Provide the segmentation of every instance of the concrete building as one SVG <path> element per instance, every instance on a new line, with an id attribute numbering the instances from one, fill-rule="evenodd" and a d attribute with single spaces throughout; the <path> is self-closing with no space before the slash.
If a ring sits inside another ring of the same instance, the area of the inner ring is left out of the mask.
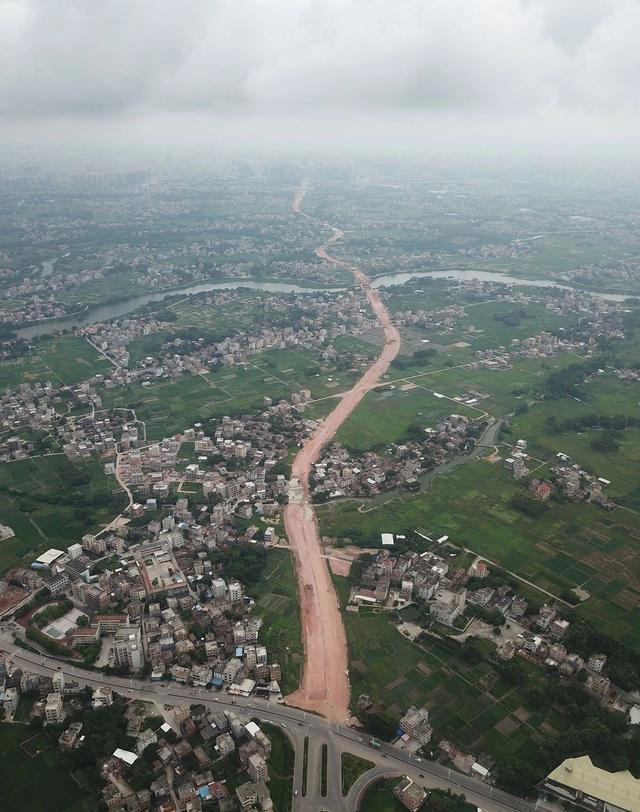
<path id="1" fill-rule="evenodd" d="M 587 809 L 605 812 L 640 812 L 640 779 L 636 779 L 628 770 L 611 773 L 595 766 L 587 755 L 564 760 L 540 785 L 545 792 L 550 792 L 562 802 L 578 805 Z"/>
<path id="2" fill-rule="evenodd" d="M 250 810 L 257 802 L 257 795 L 255 785 L 251 782 L 247 782 L 236 788 L 236 796 L 242 810 Z"/>
<path id="3" fill-rule="evenodd" d="M 53 691 L 58 694 L 64 694 L 65 682 L 65 677 L 64 673 L 60 672 L 55 672 L 52 678 Z"/>
<path id="4" fill-rule="evenodd" d="M 62 695 L 58 693 L 50 693 L 47 697 L 45 707 L 45 716 L 47 724 L 62 724 L 66 717 Z"/>
<path id="5" fill-rule="evenodd" d="M 263 757 L 257 753 L 255 753 L 249 756 L 247 767 L 250 778 L 254 784 L 258 781 L 269 781 L 269 776 L 267 763 Z"/>
<path id="6" fill-rule="evenodd" d="M 422 806 L 428 794 L 410 778 L 406 775 L 393 790 L 394 796 L 411 812 L 416 812 Z"/>
<path id="7" fill-rule="evenodd" d="M 429 743 L 432 737 L 433 731 L 429 721 L 429 711 L 425 708 L 419 709 L 411 705 L 400 721 L 400 728 L 413 739 L 423 745 Z"/>
<path id="8" fill-rule="evenodd" d="M 112 650 L 114 659 L 114 665 L 117 667 L 127 667 L 132 671 L 137 671 L 141 670 L 144 664 L 144 655 L 140 628 L 132 626 L 123 626 L 117 631 L 114 641 Z"/>

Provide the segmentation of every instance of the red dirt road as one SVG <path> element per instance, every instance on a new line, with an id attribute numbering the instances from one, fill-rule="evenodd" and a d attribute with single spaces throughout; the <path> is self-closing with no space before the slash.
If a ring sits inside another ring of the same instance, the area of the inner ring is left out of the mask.
<path id="1" fill-rule="evenodd" d="M 349 716 L 349 698 L 348 661 L 346 635 L 337 599 L 321 544 L 315 512 L 310 498 L 308 483 L 310 471 L 325 446 L 369 390 L 375 387 L 400 349 L 400 337 L 377 291 L 371 287 L 368 277 L 358 269 L 328 254 L 327 247 L 342 237 L 344 232 L 329 225 L 334 233 L 327 243 L 315 251 L 317 255 L 331 264 L 349 269 L 365 294 L 384 331 L 385 343 L 381 353 L 352 389 L 342 395 L 337 405 L 305 443 L 293 461 L 289 502 L 284 511 L 285 528 L 295 561 L 300 601 L 305 653 L 305 661 L 300 689 L 285 698 L 288 704 L 316 712 L 334 721 L 346 721 Z M 300 209 L 308 186 L 306 181 L 295 193 L 293 211 L 307 217 Z"/>

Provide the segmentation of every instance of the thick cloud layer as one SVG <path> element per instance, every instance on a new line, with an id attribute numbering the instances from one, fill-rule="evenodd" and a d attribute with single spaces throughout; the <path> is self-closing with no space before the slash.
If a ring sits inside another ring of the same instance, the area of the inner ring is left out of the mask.
<path id="1" fill-rule="evenodd" d="M 6 118 L 114 115 L 173 111 L 222 114 L 288 114 L 301 110 L 351 111 L 496 115 L 546 110 L 637 113 L 640 82 L 640 51 L 635 40 L 640 29 L 640 2 L 633 0 L 338 0 L 105 0 L 0 0 L 0 115 Z"/>

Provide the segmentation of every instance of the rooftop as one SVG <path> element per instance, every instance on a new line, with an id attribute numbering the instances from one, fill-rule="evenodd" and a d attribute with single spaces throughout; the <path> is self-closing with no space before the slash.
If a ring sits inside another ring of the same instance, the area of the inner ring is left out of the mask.
<path id="1" fill-rule="evenodd" d="M 640 812 L 640 779 L 636 779 L 628 770 L 612 773 L 597 767 L 593 764 L 589 756 L 584 756 L 567 759 L 549 774 L 547 779 L 605 802 L 628 812 Z"/>

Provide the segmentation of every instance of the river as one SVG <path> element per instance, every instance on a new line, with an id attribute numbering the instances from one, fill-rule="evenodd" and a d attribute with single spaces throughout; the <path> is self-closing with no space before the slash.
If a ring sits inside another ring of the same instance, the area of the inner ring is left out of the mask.
<path id="1" fill-rule="evenodd" d="M 629 298 L 638 298 L 630 294 L 617 294 L 600 291 L 592 291 L 561 284 L 549 279 L 528 279 L 495 272 L 472 270 L 453 269 L 449 270 L 399 273 L 378 276 L 372 281 L 372 285 L 377 288 L 404 284 L 414 279 L 427 278 L 449 278 L 462 281 L 474 280 L 543 288 L 549 287 L 581 293 L 611 301 L 622 302 Z"/>
<path id="2" fill-rule="evenodd" d="M 40 336 L 111 320 L 125 315 L 148 303 L 175 296 L 185 296 L 218 290 L 252 289 L 275 293 L 307 293 L 344 291 L 346 287 L 308 287 L 292 283 L 257 281 L 247 278 L 236 278 L 219 282 L 203 283 L 176 289 L 144 294 L 113 303 L 85 309 L 67 317 L 55 318 L 16 328 L 17 337 L 28 340 Z M 546 279 L 524 279 L 495 272 L 453 269 L 441 271 L 409 272 L 382 275 L 372 280 L 371 287 L 379 288 L 405 284 L 411 280 L 428 277 L 435 278 L 450 278 L 456 280 L 475 280 L 534 287 L 552 287 L 584 293 L 611 301 L 620 302 L 632 297 L 621 294 L 581 290 Z"/>

